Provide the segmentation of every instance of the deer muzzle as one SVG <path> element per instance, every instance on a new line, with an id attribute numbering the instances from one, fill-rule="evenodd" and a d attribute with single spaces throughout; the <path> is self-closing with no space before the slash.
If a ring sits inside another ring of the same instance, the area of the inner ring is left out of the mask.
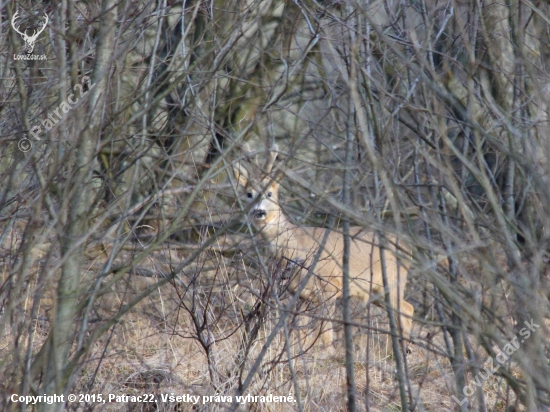
<path id="1" fill-rule="evenodd" d="M 266 212 L 265 210 L 257 209 L 259 210 L 254 210 L 252 214 L 253 218 L 256 219 L 262 220 L 266 218 Z"/>

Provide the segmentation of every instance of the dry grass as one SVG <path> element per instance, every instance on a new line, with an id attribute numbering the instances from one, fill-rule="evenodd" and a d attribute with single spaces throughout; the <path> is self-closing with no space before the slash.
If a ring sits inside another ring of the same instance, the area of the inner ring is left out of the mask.
<path id="1" fill-rule="evenodd" d="M 181 274 L 171 283 L 158 288 L 96 342 L 85 361 L 74 385 L 73 393 L 128 395 L 154 394 L 155 403 L 143 403 L 69 404 L 69 410 L 188 411 L 226 411 L 231 403 L 223 402 L 202 404 L 202 397 L 218 394 L 234 395 L 239 383 L 243 381 L 279 318 L 278 305 L 269 289 L 276 285 L 283 291 L 286 280 L 280 280 L 281 270 L 274 262 L 269 262 L 275 282 L 270 286 L 264 277 L 258 275 L 258 270 L 239 253 L 229 258 L 217 252 L 208 251 L 200 258 L 196 267 Z M 318 343 L 306 348 L 318 332 L 316 317 L 323 315 L 322 308 L 307 308 L 304 304 L 298 309 L 310 320 L 299 322 L 294 318 L 289 320 L 292 362 L 303 410 L 309 411 L 345 411 L 346 391 L 345 358 L 341 324 L 334 322 L 337 336 L 336 355 L 328 358 Z M 360 401 L 358 410 L 367 410 L 365 394 L 368 390 L 368 406 L 371 411 L 400 411 L 398 387 L 387 319 L 383 310 L 373 305 L 368 308 L 357 304 L 354 310 L 354 321 L 363 327 L 355 328 L 356 383 Z M 411 395 L 419 410 L 434 411 L 455 410 L 456 405 L 451 399 L 454 382 L 449 359 L 443 355 L 445 344 L 440 328 L 423 326 L 423 331 L 429 340 L 418 340 L 411 347 L 414 351 L 406 356 Z M 245 394 L 258 395 L 295 395 L 295 388 L 286 350 L 284 333 L 280 330 L 269 348 L 259 370 Z M 92 321 L 99 323 L 111 317 L 125 304 L 156 281 L 156 277 L 139 276 L 134 273 L 114 284 L 110 292 L 99 296 L 94 306 Z M 493 376 L 484 383 L 483 388 L 487 404 L 492 406 L 491 410 L 500 411 L 506 397 L 513 404 L 513 393 L 500 378 Z M 149 258 L 140 273 L 166 273 L 180 262 L 185 254 L 168 248 Z M 32 329 L 35 349 L 41 347 L 47 335 L 52 302 L 49 291 L 42 299 Z M 298 410 L 296 403 L 246 403 L 239 410 L 264 411 Z M 0 341 L 0 358 L 4 365 L 9 364 L 14 335 L 8 326 Z M 183 402 L 162 402 L 161 394 L 201 396 L 201 401 L 196 406 Z M 35 280 L 28 285 L 28 293 L 22 300 L 23 313 L 29 315 L 39 286 Z M 38 249 L 33 255 L 37 271 L 44 262 L 45 254 Z M 102 259 L 98 255 L 89 262 L 89 274 L 99 267 Z M 281 303 L 287 302 L 290 292 L 279 292 Z M 414 331 L 419 335 L 421 323 L 415 322 Z M 4 388 L 16 393 L 16 384 Z M 298 338 L 305 332 L 311 335 L 309 339 Z"/>

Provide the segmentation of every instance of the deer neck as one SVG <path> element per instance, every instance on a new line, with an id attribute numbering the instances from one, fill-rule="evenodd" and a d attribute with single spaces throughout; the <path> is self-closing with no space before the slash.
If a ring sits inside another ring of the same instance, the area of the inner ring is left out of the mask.
<path id="1" fill-rule="evenodd" d="M 281 210 L 276 215 L 276 216 L 264 225 L 261 230 L 262 235 L 269 243 L 271 249 L 279 255 L 287 255 L 289 249 L 295 249 L 295 233 L 297 227 L 287 220 Z"/>

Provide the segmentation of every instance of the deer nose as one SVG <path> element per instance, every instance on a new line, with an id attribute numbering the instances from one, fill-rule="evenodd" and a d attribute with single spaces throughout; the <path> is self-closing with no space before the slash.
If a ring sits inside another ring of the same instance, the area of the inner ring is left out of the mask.
<path id="1" fill-rule="evenodd" d="M 256 219 L 264 219 L 266 216 L 266 211 L 264 210 L 258 209 L 260 210 L 255 210 L 253 213 L 253 217 Z"/>

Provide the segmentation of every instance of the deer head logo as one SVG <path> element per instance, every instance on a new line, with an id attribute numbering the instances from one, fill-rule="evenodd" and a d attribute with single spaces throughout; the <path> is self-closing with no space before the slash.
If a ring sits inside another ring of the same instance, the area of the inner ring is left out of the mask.
<path id="1" fill-rule="evenodd" d="M 35 30 L 31 36 L 27 35 L 27 31 L 21 32 L 18 26 L 16 26 L 16 21 L 18 17 L 18 10 L 13 16 L 11 23 L 13 28 L 17 33 L 21 35 L 22 38 L 25 42 L 25 50 L 27 54 L 31 54 L 33 51 L 35 43 L 38 37 L 44 30 L 49 20 L 48 15 L 44 12 L 45 20 L 43 25 L 40 30 Z"/>

